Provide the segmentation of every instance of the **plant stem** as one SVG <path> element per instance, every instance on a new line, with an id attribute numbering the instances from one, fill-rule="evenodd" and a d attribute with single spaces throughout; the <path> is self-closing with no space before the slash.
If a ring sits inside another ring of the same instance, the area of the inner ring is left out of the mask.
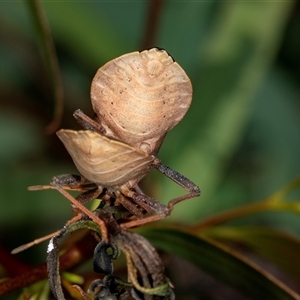
<path id="1" fill-rule="evenodd" d="M 52 39 L 50 27 L 48 23 L 47 18 L 44 11 L 40 1 L 36 0 L 28 0 L 28 4 L 32 14 L 35 25 L 37 29 L 46 61 L 51 81 L 52 88 L 55 105 L 54 115 L 52 121 L 47 125 L 46 129 L 46 133 L 50 134 L 56 131 L 60 124 L 63 112 L 64 103 L 63 98 L 63 87 L 62 80 L 60 72 L 58 60 L 53 39 Z"/>

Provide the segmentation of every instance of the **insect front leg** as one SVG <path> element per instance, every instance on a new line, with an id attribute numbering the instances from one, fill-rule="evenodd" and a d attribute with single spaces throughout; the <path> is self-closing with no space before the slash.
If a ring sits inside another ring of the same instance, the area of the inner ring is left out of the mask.
<path id="1" fill-rule="evenodd" d="M 55 181 L 50 184 L 66 198 L 71 202 L 76 209 L 76 212 L 80 212 L 80 214 L 83 214 L 87 216 L 96 223 L 99 227 L 101 231 L 103 239 L 108 243 L 109 241 L 109 237 L 108 232 L 105 221 L 96 216 L 93 212 L 87 209 L 81 202 L 80 195 L 76 197 L 79 197 L 79 200 L 75 198 L 66 191 L 59 185 L 58 185 Z M 95 190 L 91 190 L 91 194 L 96 193 L 96 188 Z M 74 219 L 76 222 L 76 216 L 70 221 L 74 222 Z M 97 191 L 98 195 L 102 193 L 98 191 Z M 98 188 L 101 189 L 101 187 Z"/>
<path id="2" fill-rule="evenodd" d="M 34 186 L 27 188 L 31 190 L 55 189 L 59 192 L 72 203 L 72 208 L 76 215 L 70 222 L 75 222 L 77 217 L 80 217 L 80 214 L 83 214 L 87 216 L 96 223 L 100 227 L 103 238 L 107 243 L 109 239 L 106 225 L 104 221 L 99 218 L 91 211 L 82 204 L 97 198 L 102 193 L 103 189 L 95 184 L 90 182 L 83 177 L 78 175 L 64 174 L 63 175 L 59 175 L 52 178 L 50 185 L 46 185 Z M 65 190 L 80 191 L 85 192 L 81 194 L 75 198 Z"/>
<path id="3" fill-rule="evenodd" d="M 163 174 L 165 175 L 190 193 L 187 194 L 173 199 L 168 203 L 168 207 L 171 213 L 171 210 L 172 212 L 174 206 L 178 203 L 191 198 L 197 197 L 201 195 L 201 191 L 199 187 L 187 178 L 178 172 L 165 165 L 161 163 L 157 163 L 154 167 Z"/>
<path id="4" fill-rule="evenodd" d="M 64 190 L 67 189 L 78 191 L 78 189 L 81 190 L 84 184 L 89 182 L 83 177 L 78 175 L 64 174 L 63 175 L 59 175 L 52 178 L 50 184 L 53 188 L 57 189 L 58 186 L 63 188 Z M 84 204 L 93 200 L 99 197 L 103 191 L 103 188 L 94 184 L 89 185 L 91 186 L 95 186 L 94 188 L 88 189 L 84 189 L 84 192 L 80 194 L 75 198 L 79 203 Z M 72 208 L 75 214 L 79 213 L 77 205 L 72 204 Z"/>
<path id="5" fill-rule="evenodd" d="M 104 128 L 101 124 L 96 122 L 86 115 L 79 109 L 77 109 L 73 114 L 74 117 L 79 124 L 86 130 L 95 131 L 101 134 L 105 134 L 105 132 L 106 132 Z"/>
<path id="6" fill-rule="evenodd" d="M 86 191 L 91 187 L 95 187 L 95 184 L 91 183 L 83 177 L 79 175 L 67 174 L 61 174 L 63 175 L 58 175 L 52 178 L 50 185 L 40 185 L 32 186 L 28 187 L 28 190 L 32 191 L 50 189 L 55 189 L 55 186 L 59 186 L 64 189 L 66 190 L 81 191 Z"/>
<path id="7" fill-rule="evenodd" d="M 79 175 L 67 174 L 61 174 L 63 175 L 58 175 L 53 177 L 51 180 L 50 185 L 52 186 L 56 186 L 58 185 L 66 189 L 76 190 L 77 188 L 81 188 L 83 184 L 88 183 L 88 180 L 83 177 Z"/>

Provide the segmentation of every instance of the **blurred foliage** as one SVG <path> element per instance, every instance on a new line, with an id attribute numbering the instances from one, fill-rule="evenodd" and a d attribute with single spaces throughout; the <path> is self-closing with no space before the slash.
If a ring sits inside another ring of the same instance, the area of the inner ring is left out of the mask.
<path id="1" fill-rule="evenodd" d="M 188 224 L 212 217 L 225 210 L 250 205 L 255 200 L 265 198 L 299 174 L 300 132 L 299 78 L 300 74 L 300 6 L 290 1 L 274 2 L 269 1 L 259 2 L 179 2 L 170 0 L 163 3 L 156 26 L 155 39 L 147 43 L 146 28 L 152 26 L 151 21 L 147 24 L 150 4 L 145 1 L 96 1 L 92 2 L 62 1 L 42 1 L 56 47 L 64 89 L 64 114 L 60 128 L 80 128 L 71 115 L 77 107 L 92 116 L 89 94 L 90 83 L 97 69 L 106 62 L 122 54 L 142 49 L 144 45 L 158 46 L 167 50 L 184 69 L 191 79 L 194 87 L 193 103 L 184 120 L 167 135 L 159 155 L 163 162 L 183 174 L 201 187 L 203 196 L 178 205 L 169 219 Z M 45 135 L 45 128 L 51 121 L 55 108 L 50 77 L 29 5 L 25 1 L 0 3 L 0 145 L 0 194 L 1 244 L 9 250 L 39 236 L 61 228 L 65 222 L 72 214 L 67 201 L 55 191 L 27 192 L 27 185 L 47 184 L 54 175 L 65 173 L 77 173 L 68 154 L 55 135 Z M 279 209 L 275 211 L 266 211 L 230 221 L 231 229 L 211 232 L 212 236 L 222 241 L 230 233 L 231 241 L 240 236 L 239 243 L 249 246 L 254 235 L 258 241 L 253 249 L 261 254 L 265 251 L 257 251 L 259 245 L 266 251 L 279 247 L 284 240 L 282 236 L 272 231 L 278 229 L 291 235 L 290 245 L 299 249 L 299 241 L 292 242 L 300 233 L 299 215 L 289 211 Z M 168 179 L 154 171 L 144 180 L 144 188 L 148 193 L 164 202 L 184 192 Z M 40 245 L 20 255 L 25 260 L 36 265 L 45 260 L 45 245 Z M 237 229 L 243 225 L 266 226 L 263 231 L 252 229 L 241 235 Z M 299 199 L 299 191 L 291 193 L 292 199 Z M 284 270 L 285 262 L 272 261 Z M 261 244 L 270 238 L 271 246 Z M 286 256 L 295 256 L 295 252 L 287 252 Z"/>

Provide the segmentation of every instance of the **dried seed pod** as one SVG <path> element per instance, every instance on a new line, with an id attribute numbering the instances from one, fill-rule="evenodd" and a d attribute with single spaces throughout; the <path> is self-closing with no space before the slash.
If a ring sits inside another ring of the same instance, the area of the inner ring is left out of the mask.
<path id="1" fill-rule="evenodd" d="M 80 131 L 66 130 L 61 130 L 56 133 L 65 146 L 72 158 L 77 168 L 82 175 L 91 182 L 104 187 L 115 187 L 120 186 L 133 179 L 141 178 L 144 175 L 152 168 L 155 162 L 157 163 L 160 161 L 154 157 L 121 142 L 109 139 L 101 134 L 95 132 L 84 130 Z"/>
<path id="2" fill-rule="evenodd" d="M 152 154 L 157 153 L 166 133 L 174 127 L 184 116 L 190 106 L 192 98 L 192 86 L 190 80 L 183 69 L 171 58 L 166 51 L 154 48 L 141 52 L 135 52 L 124 55 L 109 62 L 98 70 L 93 80 L 91 88 L 91 96 L 93 108 L 97 116 L 98 120 L 106 130 L 106 135 L 117 138 L 136 148 Z"/>

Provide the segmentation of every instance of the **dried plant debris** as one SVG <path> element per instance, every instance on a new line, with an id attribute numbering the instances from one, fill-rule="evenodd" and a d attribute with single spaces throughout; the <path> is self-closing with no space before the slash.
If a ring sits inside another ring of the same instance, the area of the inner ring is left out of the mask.
<path id="1" fill-rule="evenodd" d="M 108 244 L 103 241 L 99 242 L 95 249 L 93 262 L 94 270 L 98 273 L 105 274 L 104 279 L 98 279 L 92 282 L 86 294 L 78 285 L 77 288 L 85 299 L 128 299 L 129 296 L 135 299 L 174 299 L 174 295 L 169 281 L 164 274 L 164 267 L 160 258 L 154 247 L 143 237 L 137 234 L 121 229 L 116 221 L 109 224 L 114 227 L 110 236 L 110 243 Z M 82 228 L 87 228 L 101 234 L 97 225 L 92 221 L 85 218 L 67 225 L 55 236 L 49 241 L 47 263 L 50 287 L 53 294 L 57 299 L 65 299 L 61 283 L 59 268 L 59 242 L 65 235 Z M 113 260 L 117 258 L 121 250 L 124 253 L 127 261 L 128 279 L 128 283 L 113 275 Z M 111 254 L 107 252 L 108 247 L 113 250 Z"/>

